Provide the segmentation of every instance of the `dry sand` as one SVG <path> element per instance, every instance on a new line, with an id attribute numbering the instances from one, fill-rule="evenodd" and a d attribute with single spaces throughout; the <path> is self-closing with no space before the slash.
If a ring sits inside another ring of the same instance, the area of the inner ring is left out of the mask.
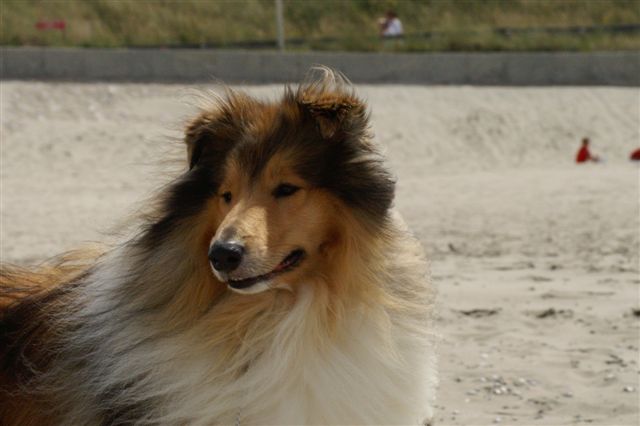
<path id="1" fill-rule="evenodd" d="M 373 128 L 399 180 L 396 204 L 431 255 L 433 276 L 440 290 L 441 378 L 437 424 L 585 424 L 636 425 L 640 422 L 638 405 L 640 304 L 639 297 L 639 167 L 627 161 L 628 153 L 640 144 L 639 90 L 628 88 L 508 88 L 363 86 L 360 91 L 371 103 Z M 179 135 L 182 122 L 193 110 L 195 87 L 155 85 L 58 84 L 2 82 L 2 116 L 0 232 L 2 261 L 29 263 L 91 241 L 100 241 L 119 229 L 151 193 L 181 166 L 160 161 L 169 152 L 180 153 Z M 593 150 L 605 157 L 605 163 L 577 166 L 572 162 L 580 137 L 591 136 Z M 279 87 L 249 87 L 255 95 L 274 96 Z"/>

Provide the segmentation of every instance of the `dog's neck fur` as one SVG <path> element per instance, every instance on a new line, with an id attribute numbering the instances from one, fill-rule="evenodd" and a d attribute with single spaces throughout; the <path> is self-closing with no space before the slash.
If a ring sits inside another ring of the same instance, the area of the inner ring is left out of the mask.
<path id="1" fill-rule="evenodd" d="M 297 284 L 296 292 L 274 291 L 248 296 L 231 293 L 212 279 L 211 274 L 200 276 L 203 267 L 177 249 L 174 241 L 149 254 L 131 243 L 103 257 L 87 284 L 79 290 L 77 312 L 68 323 L 70 332 L 59 344 L 64 355 L 43 378 L 48 387 L 74 405 L 63 407 L 64 422 L 75 425 L 134 421 L 167 424 L 232 424 L 240 411 L 243 423 L 364 423 L 385 420 L 385 412 L 394 413 L 387 423 L 417 423 L 428 401 L 415 400 L 412 396 L 424 396 L 414 368 L 430 369 L 434 366 L 423 364 L 426 338 L 415 331 L 425 329 L 409 303 L 401 306 L 409 291 L 414 297 L 431 297 L 415 292 L 413 283 L 422 279 L 413 262 L 393 272 L 385 269 L 386 262 L 371 252 L 368 259 L 357 253 L 351 253 L 349 271 L 344 277 L 319 278 Z M 329 289 L 349 289 L 349 297 L 335 297 Z M 407 418 L 397 418 L 397 412 L 407 412 Z M 344 282 L 359 279 L 367 282 Z"/>

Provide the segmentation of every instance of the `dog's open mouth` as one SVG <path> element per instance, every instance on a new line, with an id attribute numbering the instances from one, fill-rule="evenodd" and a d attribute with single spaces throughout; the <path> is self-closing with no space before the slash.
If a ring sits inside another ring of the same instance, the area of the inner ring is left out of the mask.
<path id="1" fill-rule="evenodd" d="M 270 272 L 258 276 L 235 280 L 233 279 L 229 279 L 227 284 L 231 287 L 237 289 L 242 289 L 247 288 L 261 281 L 264 281 L 270 279 L 279 274 L 290 271 L 299 265 L 305 256 L 305 251 L 301 249 L 296 249 L 286 256 L 283 261 L 279 264 Z"/>

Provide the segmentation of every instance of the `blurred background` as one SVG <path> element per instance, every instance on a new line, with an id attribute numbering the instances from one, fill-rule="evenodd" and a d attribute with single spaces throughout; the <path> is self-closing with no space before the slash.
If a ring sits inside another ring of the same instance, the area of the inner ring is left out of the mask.
<path id="1" fill-rule="evenodd" d="M 640 48 L 640 6 L 636 0 L 323 0 L 281 0 L 286 49 L 295 51 L 322 50 L 368 51 L 389 50 L 413 52 L 432 51 L 579 51 L 635 49 Z M 118 0 L 55 1 L 51 0 L 2 0 L 0 44 L 5 45 L 111 47 L 197 47 L 271 49 L 277 47 L 277 0 L 170 1 Z M 378 19 L 391 9 L 396 13 L 404 27 L 403 43 L 385 45 L 380 43 Z"/>

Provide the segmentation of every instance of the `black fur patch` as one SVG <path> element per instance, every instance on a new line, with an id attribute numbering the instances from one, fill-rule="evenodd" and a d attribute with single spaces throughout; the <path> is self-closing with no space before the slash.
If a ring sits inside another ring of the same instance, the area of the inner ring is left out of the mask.
<path id="1" fill-rule="evenodd" d="M 162 209 L 164 213 L 161 218 L 150 225 L 141 242 L 148 247 L 154 247 L 164 240 L 171 231 L 175 229 L 178 224 L 201 211 L 208 199 L 216 194 L 220 183 L 219 173 L 203 165 L 198 165 L 179 178 L 168 190 Z"/>

